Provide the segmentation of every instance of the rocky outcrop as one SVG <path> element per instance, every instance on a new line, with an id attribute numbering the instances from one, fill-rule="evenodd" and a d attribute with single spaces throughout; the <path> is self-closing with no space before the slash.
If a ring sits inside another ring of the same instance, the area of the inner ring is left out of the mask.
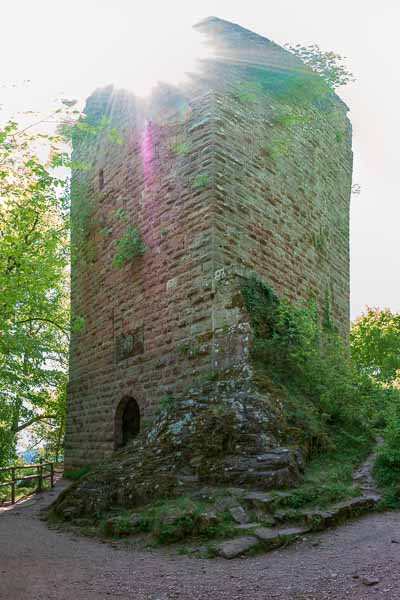
<path id="1" fill-rule="evenodd" d="M 68 518 L 90 515 L 107 510 L 112 506 L 136 507 L 157 499 L 171 497 L 205 484 L 247 486 L 262 490 L 292 486 L 298 479 L 304 464 L 301 453 L 297 447 L 281 447 L 278 439 L 283 433 L 277 430 L 279 403 L 271 396 L 259 392 L 248 383 L 238 385 L 235 375 L 222 381 L 206 383 L 196 390 L 192 389 L 189 397 L 178 400 L 170 400 L 154 419 L 153 423 L 128 446 L 103 463 L 59 497 L 53 510 L 61 516 Z"/>

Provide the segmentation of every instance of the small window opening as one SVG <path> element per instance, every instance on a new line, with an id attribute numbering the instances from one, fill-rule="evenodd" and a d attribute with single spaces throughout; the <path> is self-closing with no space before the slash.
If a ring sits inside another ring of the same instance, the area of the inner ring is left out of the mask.
<path id="1" fill-rule="evenodd" d="M 98 174 L 99 188 L 101 191 L 104 187 L 104 170 L 102 169 L 101 168 Z"/>
<path id="2" fill-rule="evenodd" d="M 134 439 L 140 431 L 140 409 L 135 399 L 131 397 L 126 397 L 122 399 L 117 408 L 115 416 L 115 447 L 116 449 L 124 446 Z"/>

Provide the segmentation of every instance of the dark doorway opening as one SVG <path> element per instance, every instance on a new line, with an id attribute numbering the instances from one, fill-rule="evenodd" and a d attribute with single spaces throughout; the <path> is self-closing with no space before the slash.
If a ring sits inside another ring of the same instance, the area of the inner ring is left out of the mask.
<path id="1" fill-rule="evenodd" d="M 136 437 L 140 431 L 140 410 L 136 400 L 132 397 L 126 397 L 122 399 L 117 408 L 115 418 L 115 447 L 118 448 L 124 446 Z"/>

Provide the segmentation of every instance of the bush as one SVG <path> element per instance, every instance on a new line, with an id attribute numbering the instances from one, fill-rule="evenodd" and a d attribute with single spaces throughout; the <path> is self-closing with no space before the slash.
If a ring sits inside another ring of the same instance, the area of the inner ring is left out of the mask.
<path id="1" fill-rule="evenodd" d="M 302 484 L 293 490 L 287 502 L 287 506 L 297 509 L 310 505 L 327 506 L 332 503 L 337 502 L 346 498 L 359 495 L 359 489 L 353 485 L 353 476 L 354 470 L 360 463 L 371 448 L 371 441 L 368 436 L 340 432 L 331 436 L 331 451 L 314 456 L 307 466 Z"/>
<path id="2" fill-rule="evenodd" d="M 400 392 L 392 387 L 386 398 L 386 405 L 383 414 L 385 421 L 385 426 L 383 431 L 384 437 L 383 445 L 379 448 L 374 473 L 378 483 L 390 494 L 396 491 L 395 489 L 400 485 Z"/>
<path id="3" fill-rule="evenodd" d="M 149 524 L 147 519 L 140 515 L 127 513 L 128 512 L 104 519 L 100 523 L 100 530 L 106 537 L 121 537 L 128 536 L 134 533 L 149 531 Z"/>
<path id="4" fill-rule="evenodd" d="M 314 302 L 301 306 L 294 306 L 287 301 L 278 298 L 274 291 L 256 278 L 243 284 L 242 292 L 253 330 L 252 356 L 259 384 L 274 390 L 283 398 L 288 439 L 299 443 L 310 453 L 332 449 L 334 445 L 334 437 L 339 430 L 357 433 L 370 431 L 372 422 L 376 416 L 374 394 L 378 395 L 378 389 L 367 375 L 358 372 L 352 363 L 348 347 L 332 326 L 328 309 L 322 320 Z"/>

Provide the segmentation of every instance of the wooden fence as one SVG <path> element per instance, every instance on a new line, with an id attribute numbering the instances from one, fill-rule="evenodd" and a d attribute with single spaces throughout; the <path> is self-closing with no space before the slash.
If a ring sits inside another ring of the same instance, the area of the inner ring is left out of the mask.
<path id="1" fill-rule="evenodd" d="M 11 503 L 15 505 L 16 497 L 16 487 L 19 482 L 37 480 L 36 492 L 41 492 L 44 488 L 44 482 L 49 479 L 50 483 L 50 487 L 54 487 L 54 463 L 41 463 L 36 464 L 24 465 L 15 465 L 8 467 L 0 468 L 0 475 L 8 472 L 11 473 L 11 478 L 5 481 L 0 481 L 0 488 L 8 486 L 11 488 Z M 35 472 L 27 475 L 18 475 L 18 471 L 32 470 Z"/>

